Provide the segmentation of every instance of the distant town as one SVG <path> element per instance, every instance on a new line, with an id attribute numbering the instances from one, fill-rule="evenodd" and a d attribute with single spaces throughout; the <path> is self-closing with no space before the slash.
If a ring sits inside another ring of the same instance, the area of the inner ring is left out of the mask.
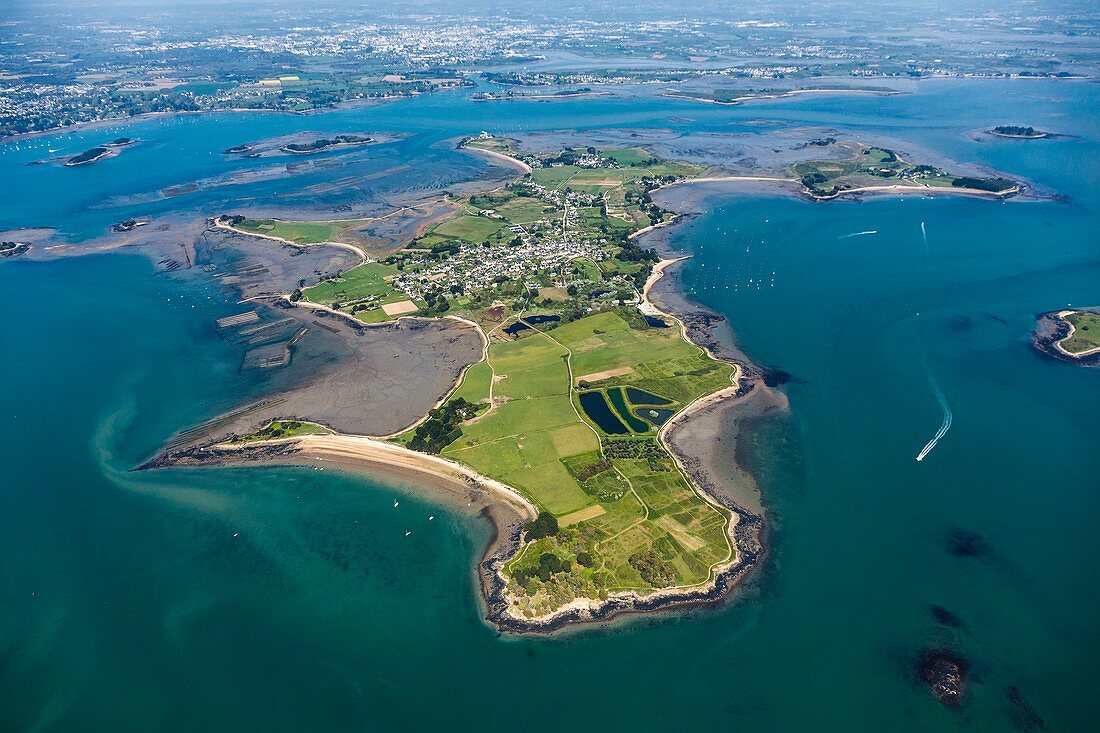
<path id="1" fill-rule="evenodd" d="M 195 12 L 170 24 L 149 8 L 44 8 L 34 23 L 17 15 L 0 25 L 0 136 L 62 128 L 81 123 L 153 113 L 229 109 L 267 109 L 296 113 L 340 104 L 410 96 L 463 87 L 478 87 L 486 100 L 513 86 L 553 86 L 565 91 L 633 85 L 720 84 L 733 80 L 743 81 L 889 78 L 1095 76 L 1100 65 L 1090 38 L 1088 18 L 1029 14 L 1014 8 L 957 22 L 998 37 L 997 44 L 971 44 L 965 34 L 945 35 L 921 18 L 905 33 L 884 33 L 872 12 L 844 17 L 849 32 L 825 42 L 763 7 L 737 20 L 712 21 L 634 18 L 628 7 L 620 8 L 600 23 L 579 19 L 518 20 L 505 16 L 465 17 L 442 13 L 389 15 L 366 9 L 306 7 L 253 17 L 243 8 L 228 17 Z M 711 92 L 671 87 L 672 91 L 708 98 Z M 1054 35 L 1061 37 L 1058 51 L 1040 43 Z M 557 59 L 562 53 L 571 60 L 563 66 Z M 811 16 L 826 9 L 806 9 Z"/>

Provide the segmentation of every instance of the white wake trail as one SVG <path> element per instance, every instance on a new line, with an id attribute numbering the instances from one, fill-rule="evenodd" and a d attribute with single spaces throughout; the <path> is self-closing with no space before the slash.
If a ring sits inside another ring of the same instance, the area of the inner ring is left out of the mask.
<path id="1" fill-rule="evenodd" d="M 923 447 L 916 457 L 916 461 L 920 462 L 934 449 L 937 444 L 948 432 L 953 422 L 953 414 L 942 392 L 930 374 L 929 377 L 943 412 L 943 421 L 940 427 L 929 442 Z"/>
<path id="2" fill-rule="evenodd" d="M 868 230 L 849 234 L 838 237 L 841 240 L 849 238 L 862 236 L 873 235 L 877 234 L 877 230 Z"/>
<path id="3" fill-rule="evenodd" d="M 927 234 L 924 221 L 921 221 L 920 226 L 922 234 L 923 244 L 924 242 L 924 247 L 928 252 L 928 243 Z"/>

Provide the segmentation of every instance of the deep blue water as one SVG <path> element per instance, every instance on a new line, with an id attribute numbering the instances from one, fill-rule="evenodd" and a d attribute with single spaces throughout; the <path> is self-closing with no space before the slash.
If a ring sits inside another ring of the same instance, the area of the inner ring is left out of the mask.
<path id="1" fill-rule="evenodd" d="M 365 177 L 412 163 L 331 201 L 358 203 L 472 175 L 485 167 L 450 150 L 453 137 L 476 131 L 632 127 L 757 135 L 771 124 L 832 126 L 862 137 L 882 136 L 1017 175 L 1069 197 L 1069 203 L 903 198 L 821 204 L 744 191 L 712 199 L 710 212 L 675 232 L 675 242 L 695 255 L 682 272 L 683 288 L 730 318 L 744 349 L 757 361 L 792 372 L 791 412 L 755 432 L 754 453 L 773 527 L 773 552 L 759 584 L 722 609 L 548 639 L 500 640 L 480 619 L 471 567 L 489 532 L 480 522 L 379 480 L 300 469 L 239 469 L 129 473 L 173 432 L 263 391 L 263 379 L 239 372 L 240 353 L 214 334 L 210 322 L 234 310 L 233 297 L 204 281 L 155 277 L 152 264 L 136 253 L 0 263 L 6 305 L 0 336 L 0 415 L 8 448 L 0 472 L 0 730 L 311 730 L 597 726 L 667 731 L 718 725 L 754 730 L 1007 730 L 1013 723 L 1006 688 L 1016 686 L 1051 730 L 1087 730 L 1100 667 L 1098 553 L 1100 373 L 1046 360 L 1027 344 L 1035 313 L 1067 305 L 1100 305 L 1098 98 L 1095 84 L 943 81 L 922 84 L 914 96 L 797 99 L 730 108 L 663 99 L 471 104 L 455 93 L 307 117 L 255 114 L 176 117 L 0 145 L 0 176 L 13 182 L 0 202 L 0 227 L 53 226 L 75 239 L 91 239 L 120 218 L 182 210 L 200 215 L 270 201 L 289 208 L 311 199 L 302 190 L 332 177 L 330 169 L 159 200 L 156 190 L 194 180 L 214 181 L 272 163 L 221 157 L 224 147 L 302 130 L 406 132 L 406 139 L 357 152 L 337 175 Z M 947 644 L 971 660 L 975 681 L 961 710 L 945 710 L 914 680 L 911 664 L 922 647 Z M 72 154 L 125 132 L 145 142 L 116 158 L 81 169 L 24 165 L 50 155 Z M 1003 122 L 1024 123 L 1070 135 L 1057 141 L 976 143 L 967 131 Z M 990 550 L 984 557 L 955 558 L 946 539 L 958 529 L 979 534 Z M 913 460 L 944 420 L 937 389 L 953 415 L 952 427 L 921 463 Z M 942 605 L 963 620 L 960 630 L 937 625 L 929 604 Z"/>

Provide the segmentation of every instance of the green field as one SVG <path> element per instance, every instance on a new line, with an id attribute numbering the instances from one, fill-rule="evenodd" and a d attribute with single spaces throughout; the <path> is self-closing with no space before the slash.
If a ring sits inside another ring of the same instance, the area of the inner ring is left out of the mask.
<path id="1" fill-rule="evenodd" d="M 602 152 L 605 156 L 613 160 L 621 166 L 630 167 L 638 166 L 648 161 L 652 160 L 654 156 L 642 148 L 630 148 L 609 150 Z"/>
<path id="2" fill-rule="evenodd" d="M 516 224 L 528 224 L 535 221 L 549 218 L 559 214 L 555 208 L 546 206 L 540 199 L 517 196 L 506 203 L 494 207 L 495 211 L 509 221 Z"/>
<path id="3" fill-rule="evenodd" d="M 1088 312 L 1078 312 L 1067 315 L 1066 319 L 1074 326 L 1074 331 L 1071 336 L 1060 342 L 1060 346 L 1070 354 L 1082 354 L 1095 349 L 1100 349 L 1100 314 Z"/>
<path id="4" fill-rule="evenodd" d="M 344 241 L 340 238 L 348 231 L 365 226 L 372 220 L 368 219 L 323 221 L 314 222 L 300 221 L 287 221 L 272 219 L 244 219 L 233 227 L 245 232 L 284 239 L 299 244 L 312 244 Z"/>
<path id="5" fill-rule="evenodd" d="M 405 295 L 392 289 L 387 279 L 398 272 L 396 266 L 383 264 L 378 262 L 369 262 L 344 272 L 337 278 L 324 281 L 303 291 L 303 296 L 313 302 L 326 305 L 354 303 L 370 299 L 371 304 L 380 304 L 406 299 Z"/>
<path id="6" fill-rule="evenodd" d="M 728 559 L 732 551 L 724 530 L 729 516 L 702 500 L 646 425 L 633 418 L 646 435 L 616 440 L 608 452 L 610 438 L 582 416 L 570 378 L 589 373 L 632 366 L 633 372 L 601 382 L 601 386 L 633 385 L 671 398 L 670 409 L 679 409 L 699 396 L 730 385 L 734 367 L 713 360 L 681 337 L 677 328 L 651 328 L 627 312 L 605 311 L 512 341 L 494 340 L 489 349 L 489 360 L 470 369 L 453 397 L 487 403 L 492 388 L 493 408 L 461 426 L 461 434 L 442 454 L 517 489 L 541 508 L 560 518 L 580 511 L 583 517 L 553 535 L 533 541 L 506 569 L 516 594 L 527 599 L 529 614 L 545 613 L 579 596 L 595 597 L 601 592 L 705 583 L 715 565 Z M 541 578 L 539 562 L 552 564 L 557 570 Z M 491 382 L 489 364 L 497 379 Z"/>
<path id="7" fill-rule="evenodd" d="M 332 434 L 333 431 L 320 425 L 314 423 L 298 421 L 281 420 L 272 422 L 266 426 L 252 433 L 232 439 L 231 443 L 245 443 L 258 441 L 314 435 L 323 435 Z"/>
<path id="8" fill-rule="evenodd" d="M 433 234 L 442 237 L 457 239 L 467 242 L 477 244 L 490 238 L 506 224 L 500 220 L 477 216 L 458 216 L 441 223 L 432 230 Z"/>

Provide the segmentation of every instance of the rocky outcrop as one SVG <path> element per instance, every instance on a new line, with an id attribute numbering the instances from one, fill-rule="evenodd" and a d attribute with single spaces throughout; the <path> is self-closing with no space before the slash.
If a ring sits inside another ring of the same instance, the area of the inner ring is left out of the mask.
<path id="1" fill-rule="evenodd" d="M 939 649 L 929 649 L 922 654 L 918 667 L 918 675 L 921 680 L 944 705 L 951 706 L 958 705 L 964 693 L 967 668 L 966 662 L 950 651 Z"/>

